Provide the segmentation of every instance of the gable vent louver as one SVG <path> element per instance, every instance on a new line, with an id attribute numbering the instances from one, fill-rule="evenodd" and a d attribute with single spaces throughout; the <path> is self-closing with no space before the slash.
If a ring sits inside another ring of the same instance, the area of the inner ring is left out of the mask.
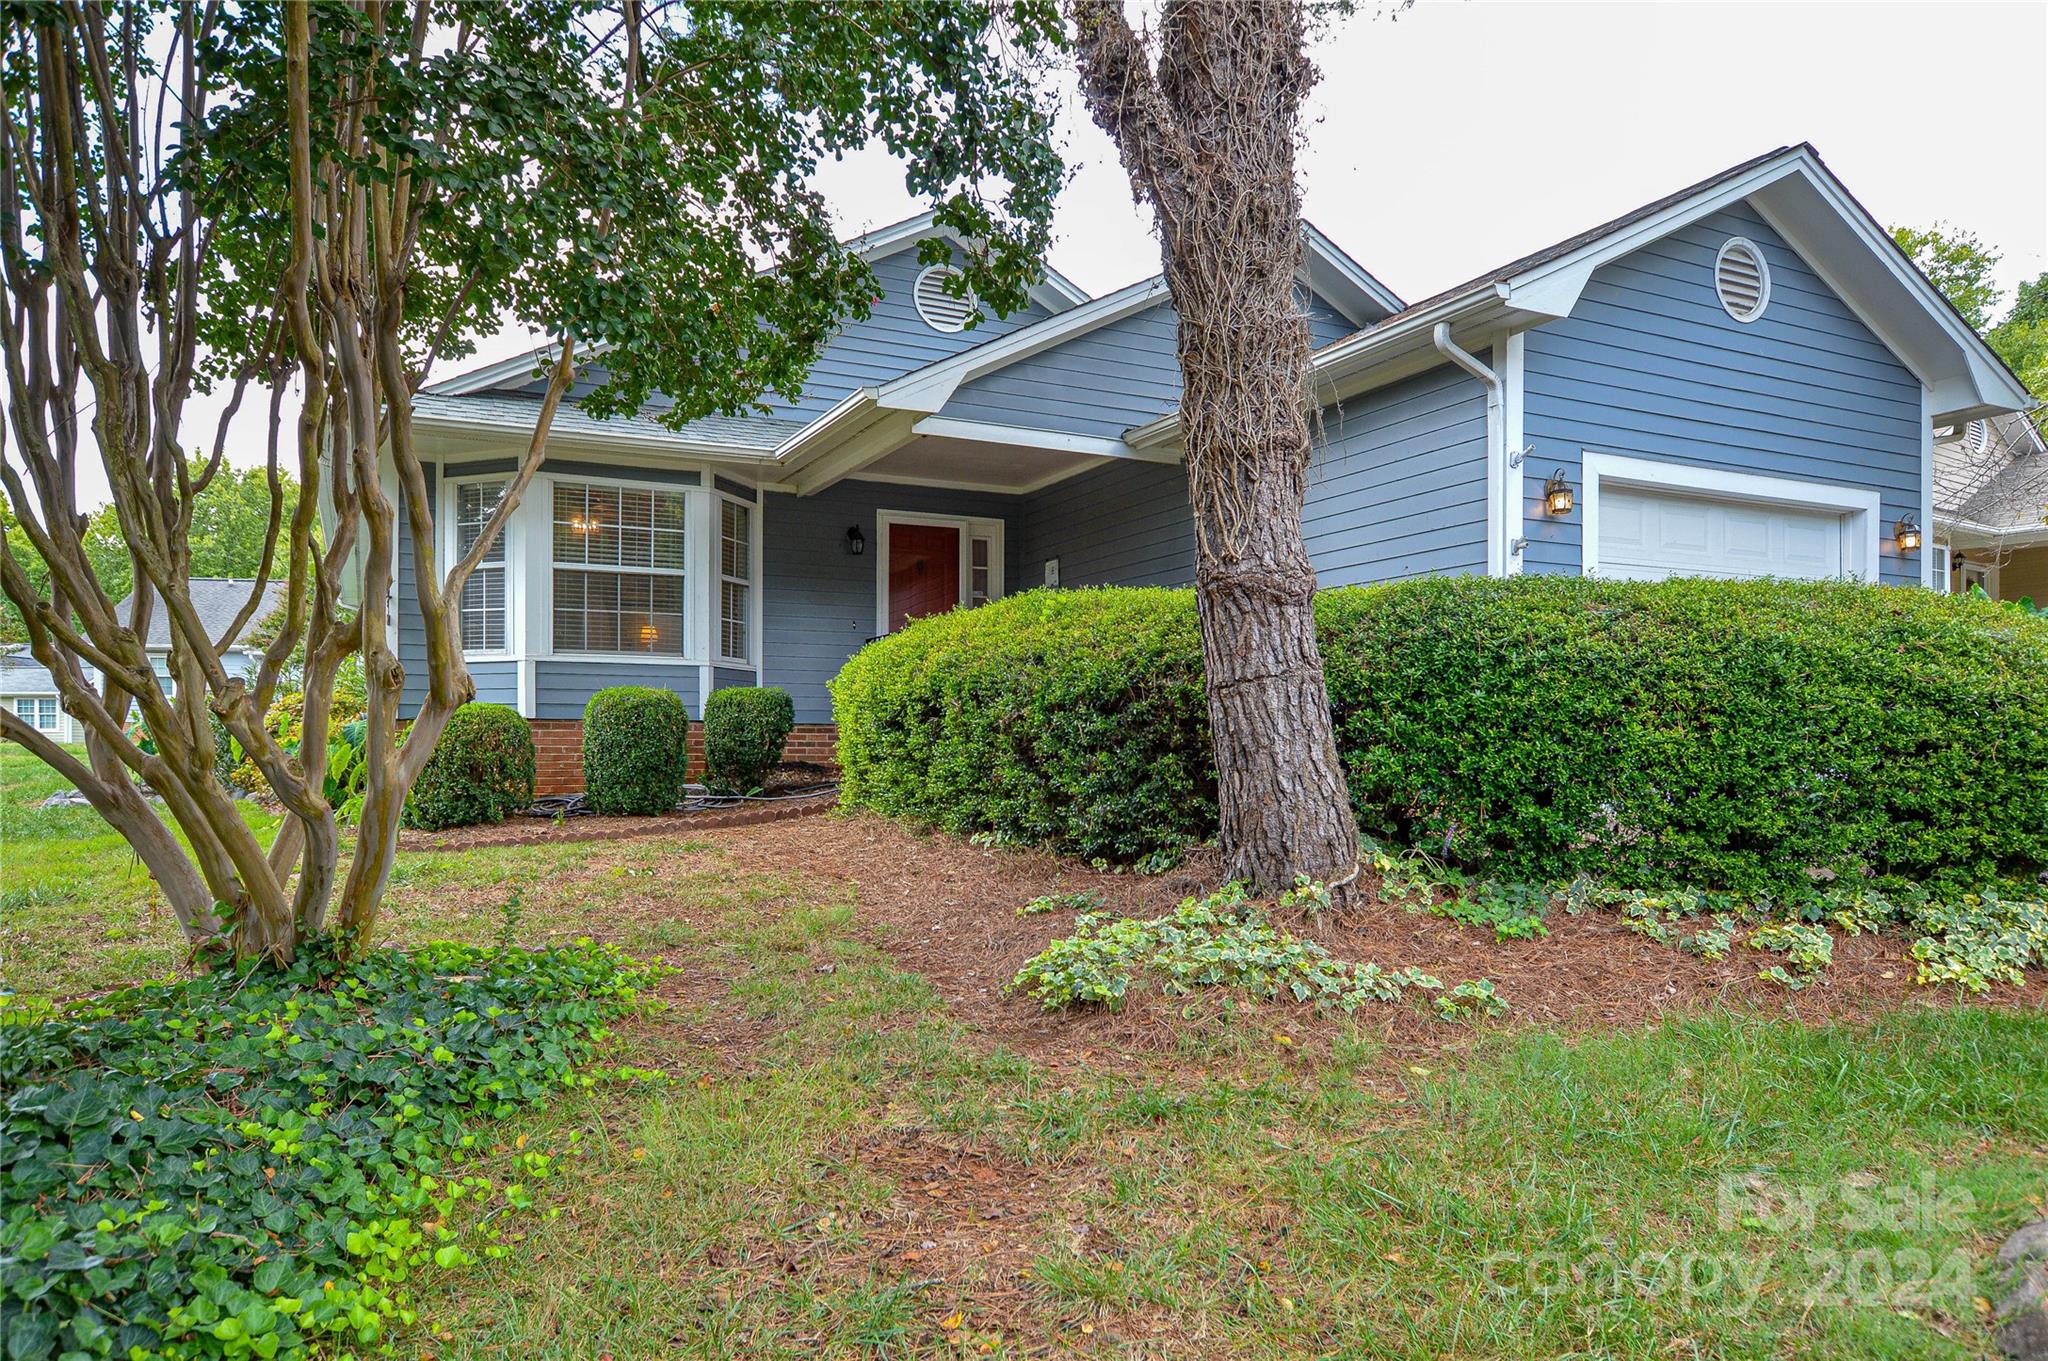
<path id="1" fill-rule="evenodd" d="M 948 283 L 961 277 L 959 270 L 950 266 L 940 265 L 926 268 L 918 276 L 913 289 L 916 309 L 927 325 L 938 332 L 955 333 L 964 330 L 976 307 L 973 297 L 959 297 L 948 291 Z"/>
<path id="2" fill-rule="evenodd" d="M 1721 304 L 1732 318 L 1743 323 L 1752 322 L 1762 315 L 1769 300 L 1770 282 L 1768 266 L 1759 248 L 1746 238 L 1736 237 L 1728 240 L 1717 254 L 1714 272 L 1715 289 Z"/>
<path id="3" fill-rule="evenodd" d="M 1965 427 L 1964 440 L 1965 447 L 1972 456 L 1982 456 L 1988 449 L 1990 440 L 1988 423 L 1981 419 L 1974 419 Z"/>

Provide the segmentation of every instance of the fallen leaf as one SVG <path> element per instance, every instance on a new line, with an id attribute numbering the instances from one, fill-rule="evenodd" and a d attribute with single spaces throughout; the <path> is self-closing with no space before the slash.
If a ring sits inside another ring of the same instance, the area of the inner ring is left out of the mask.
<path id="1" fill-rule="evenodd" d="M 964 1324 L 964 1316 L 962 1312 L 956 1311 L 942 1319 L 940 1323 L 941 1328 L 947 1331 L 956 1331 Z"/>

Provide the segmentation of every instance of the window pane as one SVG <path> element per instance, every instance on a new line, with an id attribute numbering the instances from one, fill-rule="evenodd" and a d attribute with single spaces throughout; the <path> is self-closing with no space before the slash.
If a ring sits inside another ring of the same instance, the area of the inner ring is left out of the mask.
<path id="1" fill-rule="evenodd" d="M 557 482 L 553 494 L 553 557 L 557 563 L 585 562 L 587 526 L 585 489 L 581 485 Z"/>
<path id="2" fill-rule="evenodd" d="M 749 603 L 750 587 L 742 583 L 728 581 L 721 583 L 721 654 L 726 657 L 743 660 L 749 658 Z"/>
<path id="3" fill-rule="evenodd" d="M 460 606 L 461 640 L 465 652 L 502 651 L 505 647 L 505 583 L 503 567 L 479 565 L 464 586 Z"/>
<path id="4" fill-rule="evenodd" d="M 746 581 L 750 575 L 750 543 L 751 509 L 734 501 L 721 501 L 721 575 Z"/>
<path id="5" fill-rule="evenodd" d="M 508 486 L 506 480 L 481 483 L 464 483 L 456 489 L 457 515 L 457 557 L 467 554 L 481 535 L 482 530 L 502 498 Z M 503 562 L 505 554 L 505 536 L 501 531 L 483 560 L 491 562 Z"/>
<path id="6" fill-rule="evenodd" d="M 684 652 L 683 578 L 679 575 L 571 570 L 555 572 L 554 617 L 555 648 L 559 651 L 619 652 L 679 656 Z"/>

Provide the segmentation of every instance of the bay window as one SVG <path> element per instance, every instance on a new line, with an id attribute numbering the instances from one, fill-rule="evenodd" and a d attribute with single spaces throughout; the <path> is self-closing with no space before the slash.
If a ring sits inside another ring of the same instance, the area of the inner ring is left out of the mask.
<path id="1" fill-rule="evenodd" d="M 685 651 L 685 493 L 667 489 L 556 481 L 552 496 L 553 600 L 553 647 L 556 652 L 682 656 Z"/>
<path id="2" fill-rule="evenodd" d="M 502 530 L 465 584 L 458 607 L 462 648 L 467 655 L 507 651 L 506 616 L 506 533 Z M 475 544 L 507 489 L 507 480 L 462 482 L 455 489 L 456 546 L 454 560 L 459 561 Z"/>
<path id="3" fill-rule="evenodd" d="M 752 508 L 743 502 L 720 497 L 719 604 L 719 653 L 724 659 L 742 662 L 750 661 L 751 629 Z"/>

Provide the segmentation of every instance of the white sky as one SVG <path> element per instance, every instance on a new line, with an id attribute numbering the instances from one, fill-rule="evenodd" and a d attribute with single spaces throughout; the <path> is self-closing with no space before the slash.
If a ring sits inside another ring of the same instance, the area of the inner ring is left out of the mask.
<path id="1" fill-rule="evenodd" d="M 1306 215 L 1404 299 L 1416 300 L 1777 146 L 1807 140 L 1883 224 L 1946 222 L 1972 230 L 2004 255 L 1998 277 L 2005 289 L 2048 268 L 2048 3 L 1551 3 L 1546 0 L 1425 0 L 1395 19 L 1373 17 L 1370 4 L 1321 40 L 1303 175 Z M 1065 154 L 1077 171 L 1058 207 L 1051 265 L 1097 296 L 1157 271 L 1157 247 L 1105 136 L 1085 117 L 1068 77 L 1063 83 Z M 877 154 L 830 167 L 822 183 L 847 233 L 887 224 L 918 211 L 893 167 Z M 234 462 L 261 463 L 263 403 L 250 396 L 232 444 Z M 218 408 L 199 400 L 190 408 L 192 445 L 210 443 Z M 477 363 L 505 357 L 522 346 L 512 337 L 486 349 Z"/>

